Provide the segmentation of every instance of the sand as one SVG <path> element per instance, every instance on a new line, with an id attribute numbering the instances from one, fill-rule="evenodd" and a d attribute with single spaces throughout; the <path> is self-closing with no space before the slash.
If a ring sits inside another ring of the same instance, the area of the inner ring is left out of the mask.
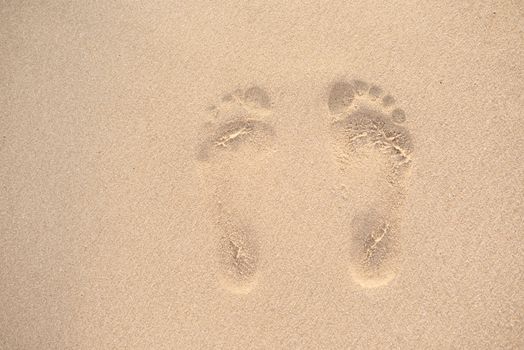
<path id="1" fill-rule="evenodd" d="M 523 151 L 523 7 L 518 1 L 376 1 L 227 1 L 105 2 L 2 2 L 0 9 L 0 349 L 524 349 Z"/>

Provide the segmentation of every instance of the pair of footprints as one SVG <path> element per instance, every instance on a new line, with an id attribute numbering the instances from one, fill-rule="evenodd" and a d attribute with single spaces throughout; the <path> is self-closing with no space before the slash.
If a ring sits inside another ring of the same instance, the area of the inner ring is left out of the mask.
<path id="1" fill-rule="evenodd" d="M 411 162 L 410 155 L 413 149 L 410 133 L 401 125 L 405 120 L 404 110 L 395 107 L 395 99 L 390 95 L 385 95 L 380 87 L 356 80 L 348 82 L 339 81 L 332 84 L 327 95 L 326 108 L 331 116 L 330 128 L 333 154 L 332 160 L 337 163 L 343 188 L 352 188 L 363 193 L 351 193 L 364 199 L 355 214 L 348 210 L 346 223 L 342 229 L 347 241 L 347 252 L 348 270 L 354 280 L 363 287 L 370 288 L 386 285 L 398 274 L 400 266 L 399 228 L 405 183 Z M 197 156 L 202 166 L 201 177 L 208 189 L 212 189 L 210 201 L 217 219 L 217 256 L 220 278 L 225 288 L 235 293 L 248 293 L 257 282 L 261 261 L 260 237 L 263 233 L 252 227 L 248 216 L 230 204 L 235 194 L 236 178 L 243 175 L 238 170 L 260 161 L 263 167 L 263 155 L 269 151 L 277 136 L 271 122 L 272 104 L 269 95 L 261 87 L 253 86 L 244 90 L 238 90 L 223 97 L 220 104 L 211 108 L 219 122 L 200 145 Z"/>

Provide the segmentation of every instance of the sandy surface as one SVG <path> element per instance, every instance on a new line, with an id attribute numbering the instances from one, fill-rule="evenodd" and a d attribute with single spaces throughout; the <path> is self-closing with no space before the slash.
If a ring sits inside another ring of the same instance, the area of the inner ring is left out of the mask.
<path id="1" fill-rule="evenodd" d="M 151 4 L 97 2 L 30 4 L 9 1 L 0 3 L 0 349 L 523 349 L 523 236 L 523 8 L 517 1 L 348 2 L 246 1 L 173 1 Z"/>

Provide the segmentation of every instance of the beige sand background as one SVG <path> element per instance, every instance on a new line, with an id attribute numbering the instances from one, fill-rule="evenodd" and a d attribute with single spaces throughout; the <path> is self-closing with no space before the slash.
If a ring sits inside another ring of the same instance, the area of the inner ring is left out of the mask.
<path id="1" fill-rule="evenodd" d="M 0 9 L 0 349 L 523 349 L 523 136 L 523 9 L 519 1 L 228 1 L 104 2 L 1 2 Z M 328 91 L 334 80 L 355 78 L 374 83 L 392 94 L 408 116 L 405 125 L 415 140 L 413 160 L 402 214 L 402 266 L 396 278 L 383 288 L 364 289 L 348 274 L 347 223 L 359 201 L 344 197 L 330 147 Z M 256 229 L 260 253 L 256 284 L 248 294 L 233 294 L 220 283 L 216 254 L 216 219 L 208 199 L 217 184 L 201 177 L 195 150 L 211 129 L 209 107 L 218 104 L 224 93 L 255 85 L 264 88 L 272 100 L 269 121 L 276 132 L 269 157 L 243 160 L 250 169 L 261 163 L 254 179 L 229 200 Z"/>

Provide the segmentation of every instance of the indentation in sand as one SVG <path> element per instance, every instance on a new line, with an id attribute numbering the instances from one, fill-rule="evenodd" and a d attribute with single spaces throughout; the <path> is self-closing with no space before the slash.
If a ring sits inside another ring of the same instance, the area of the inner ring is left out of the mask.
<path id="1" fill-rule="evenodd" d="M 259 237 L 260 233 L 249 221 L 249 215 L 239 212 L 239 204 L 244 198 L 237 198 L 241 177 L 246 175 L 242 170 L 247 168 L 256 169 L 257 162 L 271 149 L 275 136 L 274 128 L 265 120 L 271 115 L 271 101 L 265 90 L 257 86 L 253 86 L 244 90 L 240 89 L 224 95 L 219 104 L 211 109 L 215 119 L 212 131 L 207 133 L 198 148 L 196 157 L 200 162 L 200 173 L 210 207 L 209 211 L 214 217 L 218 234 L 216 236 L 216 258 L 221 284 L 232 293 L 243 294 L 250 292 L 257 282 L 261 254 Z"/>
<path id="2" fill-rule="evenodd" d="M 385 285 L 395 277 L 400 268 L 400 223 L 406 179 L 409 173 L 413 148 L 412 138 L 408 130 L 399 124 L 405 121 L 405 112 L 399 108 L 395 108 L 395 98 L 388 94 L 384 95 L 382 87 L 357 80 L 349 82 L 341 81 L 333 83 L 330 89 L 327 104 L 329 110 L 335 119 L 331 127 L 335 151 L 334 158 L 339 164 L 342 181 L 347 180 L 349 187 L 354 186 L 350 179 L 358 178 L 362 186 L 361 196 L 366 199 L 366 204 L 356 213 L 348 213 L 352 218 L 343 229 L 349 233 L 350 273 L 355 281 L 364 287 L 375 287 Z"/>

